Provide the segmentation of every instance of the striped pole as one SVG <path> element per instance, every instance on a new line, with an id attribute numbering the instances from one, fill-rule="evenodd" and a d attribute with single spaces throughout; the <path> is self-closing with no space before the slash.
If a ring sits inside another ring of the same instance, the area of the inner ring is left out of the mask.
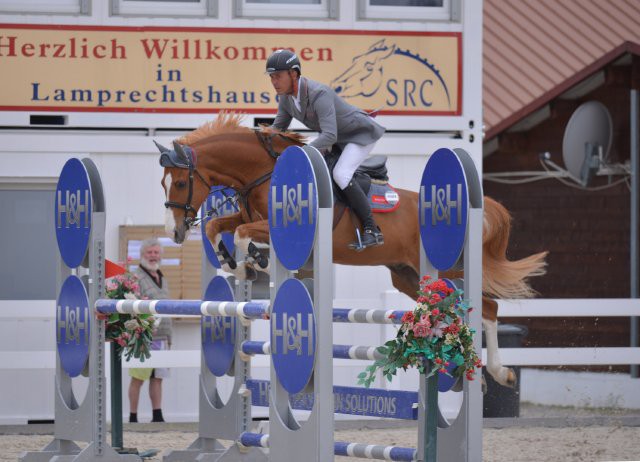
<path id="1" fill-rule="evenodd" d="M 373 360 L 382 359 L 385 357 L 376 349 L 379 347 L 368 346 L 346 345 L 337 345 L 333 344 L 333 358 L 361 360 Z M 270 342 L 266 341 L 244 341 L 241 346 L 242 352 L 248 355 L 271 355 Z"/>
<path id="2" fill-rule="evenodd" d="M 368 309 L 333 308 L 333 322 L 354 323 L 387 324 L 400 324 L 402 316 L 407 312 L 403 310 L 390 310 Z"/>
<path id="3" fill-rule="evenodd" d="M 151 314 L 184 315 L 211 316 L 225 316 L 242 317 L 252 319 L 261 319 L 269 314 L 269 302 L 241 302 L 186 300 L 122 300 L 100 299 L 96 301 L 96 310 L 102 313 Z"/>
<path id="4" fill-rule="evenodd" d="M 98 299 L 96 303 L 96 310 L 102 313 L 151 314 L 206 316 L 237 316 L 252 319 L 262 319 L 268 317 L 270 310 L 270 301 L 239 302 L 188 300 L 132 300 Z M 407 312 L 403 310 L 333 308 L 333 322 L 346 323 L 389 324 L 400 324 L 402 316 Z"/>
<path id="5" fill-rule="evenodd" d="M 412 462 L 416 460 L 416 449 L 410 448 L 393 446 L 373 445 L 343 442 L 334 442 L 334 455 L 372 459 L 379 460 L 402 461 Z M 254 447 L 269 448 L 269 435 L 256 433 L 245 432 L 241 434 L 239 444 L 245 447 Z"/>

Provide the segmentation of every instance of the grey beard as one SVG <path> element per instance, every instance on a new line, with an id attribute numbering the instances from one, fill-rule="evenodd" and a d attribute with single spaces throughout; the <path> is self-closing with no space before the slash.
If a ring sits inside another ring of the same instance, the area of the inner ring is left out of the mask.
<path id="1" fill-rule="evenodd" d="M 141 258 L 140 265 L 151 271 L 158 271 L 160 267 L 160 263 L 151 263 L 146 259 L 145 258 Z"/>

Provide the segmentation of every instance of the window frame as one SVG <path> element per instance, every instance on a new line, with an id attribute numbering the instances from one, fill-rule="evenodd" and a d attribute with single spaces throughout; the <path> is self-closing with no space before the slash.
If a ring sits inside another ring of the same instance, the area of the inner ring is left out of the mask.
<path id="1" fill-rule="evenodd" d="M 443 0 L 443 7 L 401 6 L 372 6 L 369 0 L 358 0 L 357 11 L 358 20 L 367 20 L 422 21 L 455 21 L 459 14 L 455 12 L 460 8 L 459 0 Z"/>
<path id="2" fill-rule="evenodd" d="M 246 0 L 234 0 L 234 17 L 239 18 L 263 18 L 312 19 L 338 19 L 339 14 L 339 9 L 338 0 L 321 0 L 320 5 L 310 4 L 251 4 Z"/>
<path id="3" fill-rule="evenodd" d="M 87 15 L 91 14 L 91 0 L 12 0 L 3 2 L 0 6 L 0 14 L 47 14 L 64 15 L 68 14 L 79 15 Z"/>
<path id="4" fill-rule="evenodd" d="M 117 16 L 177 17 L 218 17 L 218 0 L 199 0 L 195 2 L 163 1 L 123 0 L 110 0 L 110 16 Z"/>

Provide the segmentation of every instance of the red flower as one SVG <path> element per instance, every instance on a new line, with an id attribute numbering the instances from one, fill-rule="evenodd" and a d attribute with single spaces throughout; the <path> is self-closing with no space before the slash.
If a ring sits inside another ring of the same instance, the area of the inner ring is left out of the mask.
<path id="1" fill-rule="evenodd" d="M 408 311 L 404 313 L 401 319 L 402 323 L 406 323 L 410 324 L 414 322 L 415 321 L 415 317 L 413 312 L 412 311 Z"/>
<path id="2" fill-rule="evenodd" d="M 440 311 L 436 308 L 431 311 L 433 312 L 431 312 L 433 316 L 438 316 L 440 313 Z"/>
<path id="3" fill-rule="evenodd" d="M 427 336 L 428 332 L 428 327 L 426 324 L 422 323 L 416 323 L 413 328 L 414 336 L 417 337 L 422 338 Z"/>
<path id="4" fill-rule="evenodd" d="M 446 333 L 456 334 L 460 331 L 460 327 L 457 324 L 453 323 L 455 324 L 451 324 L 446 328 L 444 329 Z"/>
<path id="5" fill-rule="evenodd" d="M 433 361 L 437 364 L 442 364 L 442 360 L 441 358 L 437 358 Z"/>
<path id="6" fill-rule="evenodd" d="M 390 319 L 396 319 L 397 316 L 393 313 L 392 313 L 387 317 Z"/>
<path id="7" fill-rule="evenodd" d="M 444 293 L 449 288 L 443 280 L 440 279 L 435 281 L 426 287 L 432 292 L 442 292 Z"/>

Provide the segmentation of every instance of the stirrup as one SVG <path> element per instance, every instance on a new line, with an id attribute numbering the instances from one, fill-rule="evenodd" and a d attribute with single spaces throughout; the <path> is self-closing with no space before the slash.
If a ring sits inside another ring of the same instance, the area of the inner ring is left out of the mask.
<path id="1" fill-rule="evenodd" d="M 358 252 L 365 250 L 366 248 L 378 246 L 384 244 L 384 238 L 381 232 L 377 229 L 371 229 L 369 228 L 365 229 L 364 236 L 363 236 L 358 228 L 356 228 L 356 233 L 357 241 L 348 245 L 349 248 L 354 250 Z"/>

